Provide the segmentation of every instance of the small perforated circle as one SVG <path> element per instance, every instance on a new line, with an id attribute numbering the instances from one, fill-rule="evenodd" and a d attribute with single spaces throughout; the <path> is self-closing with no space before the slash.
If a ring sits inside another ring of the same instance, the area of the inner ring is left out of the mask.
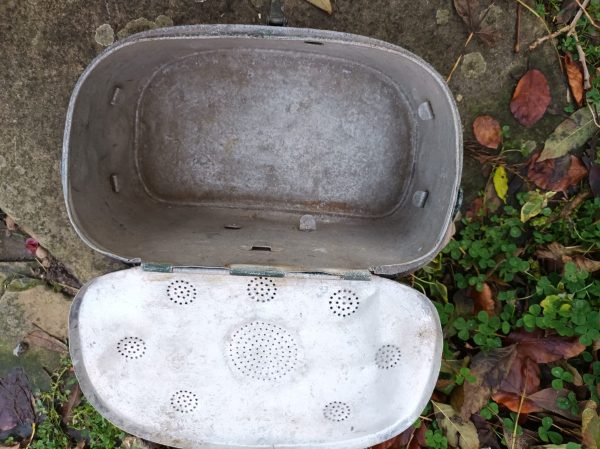
<path id="1" fill-rule="evenodd" d="M 243 326 L 233 333 L 228 346 L 228 355 L 233 369 L 243 375 L 262 381 L 275 381 L 289 374 L 297 365 L 299 352 L 297 344 L 292 334 L 282 327 L 273 324 L 255 321 Z"/>
<path id="2" fill-rule="evenodd" d="M 175 280 L 168 285 L 167 289 L 167 293 L 170 300 L 175 303 L 179 305 L 184 305 L 191 304 L 197 296 L 197 290 L 190 282 L 182 280 Z"/>
<path id="3" fill-rule="evenodd" d="M 184 390 L 179 390 L 171 396 L 171 406 L 178 412 L 183 413 L 187 413 L 191 412 L 197 408 L 198 404 L 198 400 L 197 395 L 190 391 Z"/>
<path id="4" fill-rule="evenodd" d="M 272 300 L 276 297 L 277 289 L 275 282 L 271 279 L 266 277 L 255 277 L 248 283 L 247 287 L 247 291 L 250 298 L 258 302 L 267 302 Z"/>
<path id="5" fill-rule="evenodd" d="M 331 295 L 329 303 L 331 311 L 338 316 L 345 317 L 355 313 L 358 309 L 360 303 L 357 294 L 350 290 L 346 289 L 341 289 Z"/>
<path id="6" fill-rule="evenodd" d="M 385 345 L 380 347 L 376 354 L 375 359 L 377 366 L 382 369 L 388 369 L 393 368 L 397 366 L 400 360 L 401 356 L 401 351 L 399 347 L 394 345 Z"/>
<path id="7" fill-rule="evenodd" d="M 145 355 L 146 349 L 146 344 L 141 338 L 137 337 L 125 337 L 118 341 L 117 346 L 117 350 L 119 354 L 127 359 L 138 359 Z"/>
<path id="8" fill-rule="evenodd" d="M 341 422 L 347 420 L 350 416 L 351 412 L 351 408 L 347 403 L 336 401 L 328 403 L 324 406 L 323 413 L 325 418 L 331 421 L 337 422 Z"/>

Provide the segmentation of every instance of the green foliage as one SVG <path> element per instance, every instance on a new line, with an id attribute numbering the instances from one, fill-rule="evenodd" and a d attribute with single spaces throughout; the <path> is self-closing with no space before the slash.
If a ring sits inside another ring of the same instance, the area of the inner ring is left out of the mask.
<path id="1" fill-rule="evenodd" d="M 559 408 L 570 411 L 574 415 L 579 415 L 579 407 L 577 399 L 575 394 L 573 391 L 569 391 L 567 395 L 563 397 L 559 397 L 557 400 L 557 404 Z"/>
<path id="2" fill-rule="evenodd" d="M 482 408 L 479 413 L 481 416 L 487 420 L 491 420 L 494 416 L 497 416 L 499 412 L 499 408 L 498 404 L 492 401 L 490 401 L 487 405 Z"/>
<path id="3" fill-rule="evenodd" d="M 52 375 L 52 382 L 50 390 L 36 395 L 35 406 L 41 421 L 37 426 L 34 438 L 28 448 L 35 449 L 63 449 L 76 446 L 67 434 L 65 425 L 59 412 L 64 404 L 68 402 L 71 390 L 76 384 L 76 379 L 68 374 L 71 369 L 70 360 L 64 359 L 62 368 Z M 69 428 L 79 432 L 86 443 L 85 447 L 91 449 L 103 449 L 119 447 L 121 441 L 126 434 L 114 426 L 95 411 L 85 400 L 72 410 L 72 416 Z"/>
<path id="4" fill-rule="evenodd" d="M 551 372 L 554 377 L 551 383 L 552 387 L 557 390 L 561 390 L 565 387 L 564 382 L 572 383 L 574 379 L 572 373 L 563 369 L 562 367 L 557 366 L 552 368 Z"/>
<path id="5" fill-rule="evenodd" d="M 542 441 L 547 443 L 550 442 L 553 444 L 562 444 L 563 438 L 561 434 L 555 431 L 550 430 L 553 425 L 553 421 L 551 417 L 546 416 L 542 420 L 542 425 L 538 429 L 538 434 Z"/>
<path id="6" fill-rule="evenodd" d="M 436 429 L 434 430 L 427 430 L 425 433 L 425 440 L 428 447 L 435 449 L 447 449 L 448 445 L 447 438 L 443 435 L 442 430 Z"/>
<path id="7" fill-rule="evenodd" d="M 456 374 L 455 379 L 455 383 L 458 385 L 462 385 L 465 381 L 465 380 L 470 383 L 475 383 L 476 379 L 471 373 L 468 367 L 461 367 L 458 373 Z"/>

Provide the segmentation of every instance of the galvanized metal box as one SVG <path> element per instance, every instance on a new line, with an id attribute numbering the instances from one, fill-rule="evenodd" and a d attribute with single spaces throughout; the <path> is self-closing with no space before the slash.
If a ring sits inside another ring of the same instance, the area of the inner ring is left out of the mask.
<path id="1" fill-rule="evenodd" d="M 88 284 L 75 299 L 70 322 L 71 354 L 85 395 L 102 414 L 125 430 L 151 440 L 179 447 L 252 448 L 363 448 L 394 436 L 413 422 L 431 394 L 440 364 L 441 332 L 435 309 L 421 293 L 376 275 L 410 272 L 437 255 L 450 223 L 461 171 L 461 126 L 456 108 L 445 82 L 428 64 L 401 48 L 372 39 L 340 33 L 304 29 L 225 25 L 176 27 L 139 34 L 114 44 L 91 63 L 75 86 L 69 108 L 64 138 L 63 187 L 70 218 L 80 237 L 95 250 L 124 261 L 143 263 L 140 267 L 100 277 Z"/>

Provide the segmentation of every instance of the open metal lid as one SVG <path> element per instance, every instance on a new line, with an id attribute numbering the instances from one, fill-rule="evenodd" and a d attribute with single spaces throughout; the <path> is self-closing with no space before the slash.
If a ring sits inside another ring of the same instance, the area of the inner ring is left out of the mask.
<path id="1" fill-rule="evenodd" d="M 451 220 L 459 185 L 462 160 L 462 133 L 459 115 L 451 93 L 441 76 L 422 59 L 395 45 L 355 35 L 321 30 L 234 25 L 206 25 L 167 28 L 134 35 L 109 47 L 89 65 L 75 86 L 67 113 L 63 151 L 63 187 L 69 217 L 80 237 L 95 250 L 126 261 L 160 263 L 176 266 L 228 267 L 234 264 L 293 267 L 295 271 L 368 270 L 379 275 L 411 271 L 427 263 L 439 251 Z"/>
<path id="2" fill-rule="evenodd" d="M 364 448 L 394 437 L 415 421 L 432 393 L 440 366 L 442 334 L 436 310 L 425 296 L 406 286 L 376 276 L 370 281 L 343 281 L 331 276 L 289 274 L 282 278 L 234 276 L 223 271 L 160 273 L 134 268 L 96 278 L 80 291 L 73 304 L 70 320 L 70 351 L 83 393 L 102 415 L 129 433 L 167 445 L 184 448 Z"/>

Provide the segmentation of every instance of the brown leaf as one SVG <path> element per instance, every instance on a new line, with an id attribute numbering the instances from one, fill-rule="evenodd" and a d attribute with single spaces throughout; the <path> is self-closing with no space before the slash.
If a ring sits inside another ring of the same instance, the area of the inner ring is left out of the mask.
<path id="1" fill-rule="evenodd" d="M 551 97 L 548 83 L 543 73 L 535 68 L 525 73 L 516 86 L 510 105 L 511 112 L 517 120 L 524 126 L 529 128 L 542 118 L 551 101 Z"/>
<path id="2" fill-rule="evenodd" d="M 63 423 L 68 425 L 71 421 L 72 417 L 72 411 L 76 406 L 80 404 L 82 397 L 82 393 L 78 383 L 75 384 L 69 395 L 68 401 L 63 404 L 61 412 L 62 420 Z"/>
<path id="3" fill-rule="evenodd" d="M 4 378 L 0 378 L 0 433 L 6 431 L 10 430 L 22 424 L 31 424 L 35 422 L 35 414 L 33 406 L 33 398 L 29 386 L 29 382 L 25 373 L 21 368 L 13 368 Z"/>
<path id="4" fill-rule="evenodd" d="M 471 417 L 472 421 L 476 427 L 480 443 L 480 447 L 484 448 L 497 449 L 502 449 L 499 443 L 495 433 L 491 425 L 483 418 L 476 414 Z"/>
<path id="5" fill-rule="evenodd" d="M 474 32 L 478 30 L 480 24 L 479 17 L 480 4 L 479 0 L 454 0 L 454 5 L 457 13 L 462 19 L 470 32 Z"/>
<path id="6" fill-rule="evenodd" d="M 488 283 L 483 283 L 483 288 L 481 292 L 480 292 L 473 288 L 469 289 L 469 295 L 474 301 L 474 310 L 476 314 L 481 311 L 485 311 L 490 316 L 495 316 L 495 302 L 493 298 L 493 293 Z"/>
<path id="7" fill-rule="evenodd" d="M 593 193 L 594 197 L 600 197 L 600 164 L 595 162 L 591 162 L 589 169 L 589 177 L 588 179 L 592 193 Z"/>
<path id="8" fill-rule="evenodd" d="M 548 245 L 546 249 L 540 249 L 535 252 L 536 257 L 546 259 L 550 259 L 561 260 L 565 256 L 571 256 L 586 251 L 580 246 L 574 246 L 566 247 L 561 244 L 557 242 L 553 242 Z"/>
<path id="9" fill-rule="evenodd" d="M 566 0 L 563 4 L 562 8 L 556 16 L 557 23 L 561 24 L 565 24 L 571 20 L 578 10 L 578 6 L 576 0 Z"/>
<path id="10" fill-rule="evenodd" d="M 426 428 L 425 423 L 422 423 L 418 430 L 411 426 L 399 435 L 391 439 L 370 448 L 371 449 L 398 449 L 406 447 L 406 449 L 418 449 L 426 444 L 425 441 L 424 435 Z"/>
<path id="11" fill-rule="evenodd" d="M 569 419 L 578 419 L 578 416 L 572 414 L 569 410 L 561 409 L 557 404 L 557 399 L 560 397 L 566 397 L 568 391 L 564 389 L 558 391 L 551 388 L 545 388 L 527 397 L 533 403 L 542 410 L 549 411 L 565 417 Z"/>
<path id="12" fill-rule="evenodd" d="M 488 148 L 497 149 L 502 141 L 501 127 L 498 121 L 490 115 L 483 115 L 476 118 L 473 123 L 473 130 L 476 140 L 482 145 Z"/>
<path id="13" fill-rule="evenodd" d="M 470 420 L 466 420 L 460 417 L 453 408 L 453 407 L 447 404 L 439 403 L 432 401 L 433 409 L 438 425 L 443 432 L 447 439 L 449 446 L 455 447 L 461 449 L 479 449 L 479 441 L 477 431 L 474 425 Z"/>
<path id="14" fill-rule="evenodd" d="M 531 158 L 529 163 L 527 176 L 537 187 L 548 191 L 561 192 L 565 192 L 571 187 L 577 184 L 587 176 L 587 170 L 585 166 L 579 158 L 573 155 L 567 155 L 554 159 L 547 159 L 541 162 L 536 162 L 539 157 L 539 153 L 535 153 Z"/>
<path id="15" fill-rule="evenodd" d="M 523 330 L 516 330 L 507 336 L 507 342 L 518 343 L 518 351 L 519 357 L 528 357 L 532 360 L 538 363 L 547 363 L 570 358 L 578 355 L 585 350 L 585 346 L 579 342 L 577 337 L 570 338 L 557 336 L 545 336 L 542 331 L 531 332 L 527 332 Z"/>
<path id="16" fill-rule="evenodd" d="M 491 395 L 497 391 L 509 372 L 516 356 L 516 345 L 512 345 L 507 347 L 492 350 L 487 353 L 481 352 L 474 357 L 471 363 L 470 368 L 471 373 L 476 379 L 475 383 L 467 382 L 464 385 L 464 400 L 460 412 L 462 418 L 466 419 L 473 414 L 477 413 L 488 401 Z"/>
<path id="17" fill-rule="evenodd" d="M 576 255 L 569 259 L 564 261 L 572 261 L 576 265 L 578 269 L 586 272 L 593 273 L 600 270 L 600 261 L 592 260 L 580 255 Z"/>
<path id="18" fill-rule="evenodd" d="M 571 55 L 568 52 L 565 56 L 565 64 L 568 83 L 572 94 L 576 103 L 580 108 L 583 104 L 584 96 L 584 88 L 583 71 L 581 63 L 578 61 L 574 61 Z"/>
<path id="19" fill-rule="evenodd" d="M 23 341 L 31 345 L 37 346 L 52 351 L 60 353 L 68 353 L 68 347 L 61 341 L 55 337 L 52 336 L 42 330 L 34 330 L 25 337 Z"/>

